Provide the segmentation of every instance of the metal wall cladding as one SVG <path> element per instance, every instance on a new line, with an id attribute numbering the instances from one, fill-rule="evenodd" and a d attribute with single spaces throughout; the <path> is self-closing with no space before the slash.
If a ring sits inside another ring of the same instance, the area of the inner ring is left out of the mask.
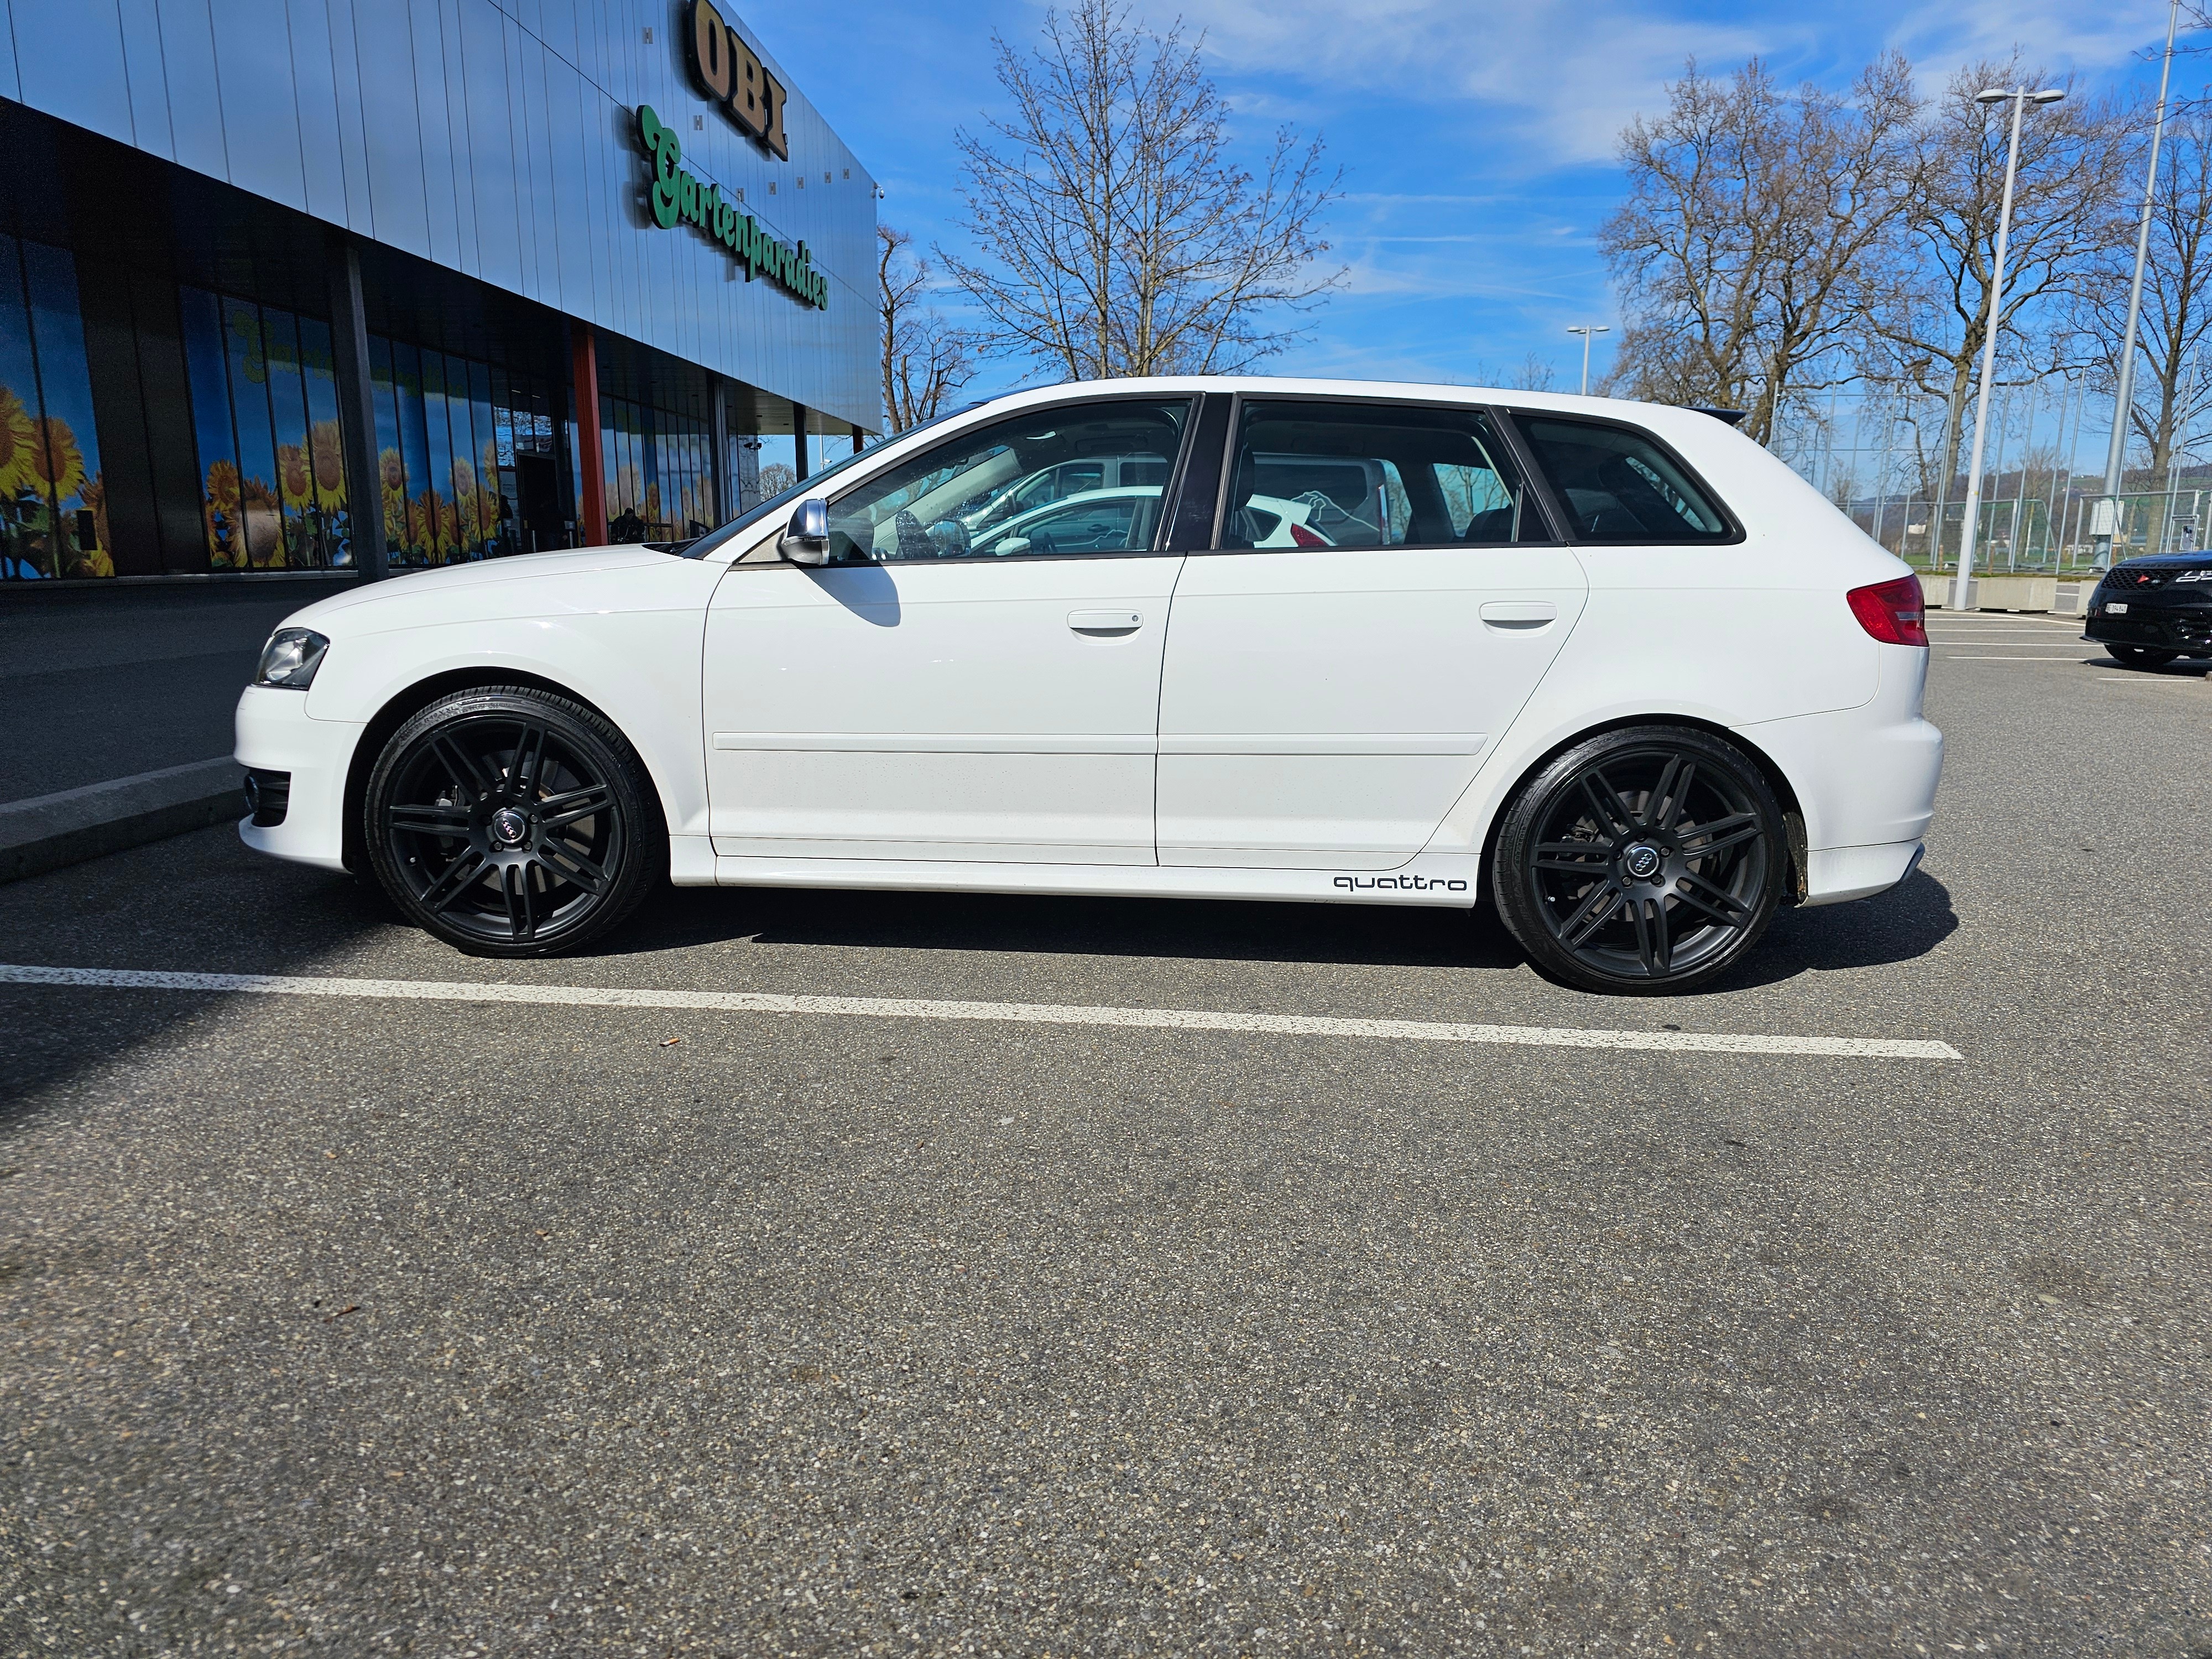
<path id="1" fill-rule="evenodd" d="M 854 424 L 877 428 L 874 182 L 745 21 L 722 9 L 790 92 L 786 125 L 790 159 L 781 162 L 751 143 L 691 85 L 683 61 L 682 9 L 674 0 L 1 0 L 0 94 Z M 689 225 L 657 228 L 646 209 L 647 166 L 635 139 L 635 107 L 643 102 L 679 131 L 687 169 L 717 185 L 781 240 L 805 243 L 830 285 L 826 312 L 803 307 L 766 276 L 747 283 L 741 265 Z"/>

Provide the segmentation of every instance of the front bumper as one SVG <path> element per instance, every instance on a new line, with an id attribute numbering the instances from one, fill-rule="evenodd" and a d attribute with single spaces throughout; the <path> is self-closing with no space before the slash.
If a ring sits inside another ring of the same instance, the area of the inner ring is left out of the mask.
<path id="1" fill-rule="evenodd" d="M 2131 596 L 2118 599 L 2129 608 L 2118 617 L 2110 613 L 2111 597 L 2100 593 L 2093 599 L 2083 638 L 2092 642 L 2123 644 L 2193 656 L 2212 655 L 2212 602 L 2195 596 L 2186 602 L 2173 603 L 2161 596 Z"/>
<path id="2" fill-rule="evenodd" d="M 289 790 L 281 822 L 266 825 L 242 817 L 239 834 L 247 846 L 276 857 L 343 872 L 344 792 L 349 766 L 363 724 L 312 719 L 306 712 L 307 696 L 297 691 L 250 686 L 243 692 L 235 714 L 236 759 L 251 770 L 289 775 Z"/>

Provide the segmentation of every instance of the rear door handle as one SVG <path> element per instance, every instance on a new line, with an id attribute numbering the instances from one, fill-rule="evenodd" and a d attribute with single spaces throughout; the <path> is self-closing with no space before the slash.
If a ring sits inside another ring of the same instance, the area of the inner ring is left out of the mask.
<path id="1" fill-rule="evenodd" d="M 1559 613 L 1556 604 L 1547 601 L 1492 601 L 1481 605 L 1480 614 L 1486 625 L 1500 630 L 1525 631 L 1540 628 L 1556 620 Z"/>
<path id="2" fill-rule="evenodd" d="M 1079 634 L 1094 637 L 1115 637 L 1130 635 L 1142 627 L 1143 619 L 1140 612 L 1129 610 L 1085 610 L 1069 612 L 1067 618 L 1068 628 Z"/>

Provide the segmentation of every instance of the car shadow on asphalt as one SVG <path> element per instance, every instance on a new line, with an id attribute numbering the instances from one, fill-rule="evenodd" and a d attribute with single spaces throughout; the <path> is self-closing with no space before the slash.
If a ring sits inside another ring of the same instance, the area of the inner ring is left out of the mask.
<path id="1" fill-rule="evenodd" d="M 1392 907 L 763 889 L 665 891 L 596 955 L 678 950 L 744 938 L 763 944 L 893 950 L 1026 953 L 1380 967 L 1516 969 L 1528 960 L 1486 904 L 1474 911 Z M 1748 961 L 1711 989 L 1719 992 L 1780 982 L 1803 974 L 1891 966 L 1927 954 L 1959 927 L 1947 888 L 1923 870 L 1889 893 L 1844 905 L 1782 912 Z"/>
<path id="2" fill-rule="evenodd" d="M 1844 971 L 1892 966 L 1929 954 L 1960 926 L 1948 888 L 1922 868 L 1889 892 L 1838 905 L 1788 909 L 1779 913 L 1766 936 L 1741 966 L 1711 988 L 1717 993 L 1783 982 L 1807 973 Z"/>
<path id="3" fill-rule="evenodd" d="M 2203 679 L 2212 678 L 2212 659 L 2183 659 L 2154 666 L 2126 664 L 2110 657 L 2100 656 L 2083 659 L 2085 665 L 2099 669 L 2114 669 L 2150 678 L 2164 678 Z"/>
<path id="4" fill-rule="evenodd" d="M 754 889 L 667 890 L 605 946 L 604 955 L 680 949 L 741 938 L 768 944 L 875 949 L 1304 963 L 1370 966 L 1512 968 L 1523 958 L 1486 907 L 1475 913 L 1407 907 L 1082 898 L 975 894 Z"/>

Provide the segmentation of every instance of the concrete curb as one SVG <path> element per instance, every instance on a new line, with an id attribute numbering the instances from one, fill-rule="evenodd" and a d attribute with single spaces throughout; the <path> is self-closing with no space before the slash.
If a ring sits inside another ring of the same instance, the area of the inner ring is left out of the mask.
<path id="1" fill-rule="evenodd" d="M 17 880 L 68 865 L 245 816 L 241 768 L 229 757 L 220 757 L 0 805 L 0 883 Z"/>

